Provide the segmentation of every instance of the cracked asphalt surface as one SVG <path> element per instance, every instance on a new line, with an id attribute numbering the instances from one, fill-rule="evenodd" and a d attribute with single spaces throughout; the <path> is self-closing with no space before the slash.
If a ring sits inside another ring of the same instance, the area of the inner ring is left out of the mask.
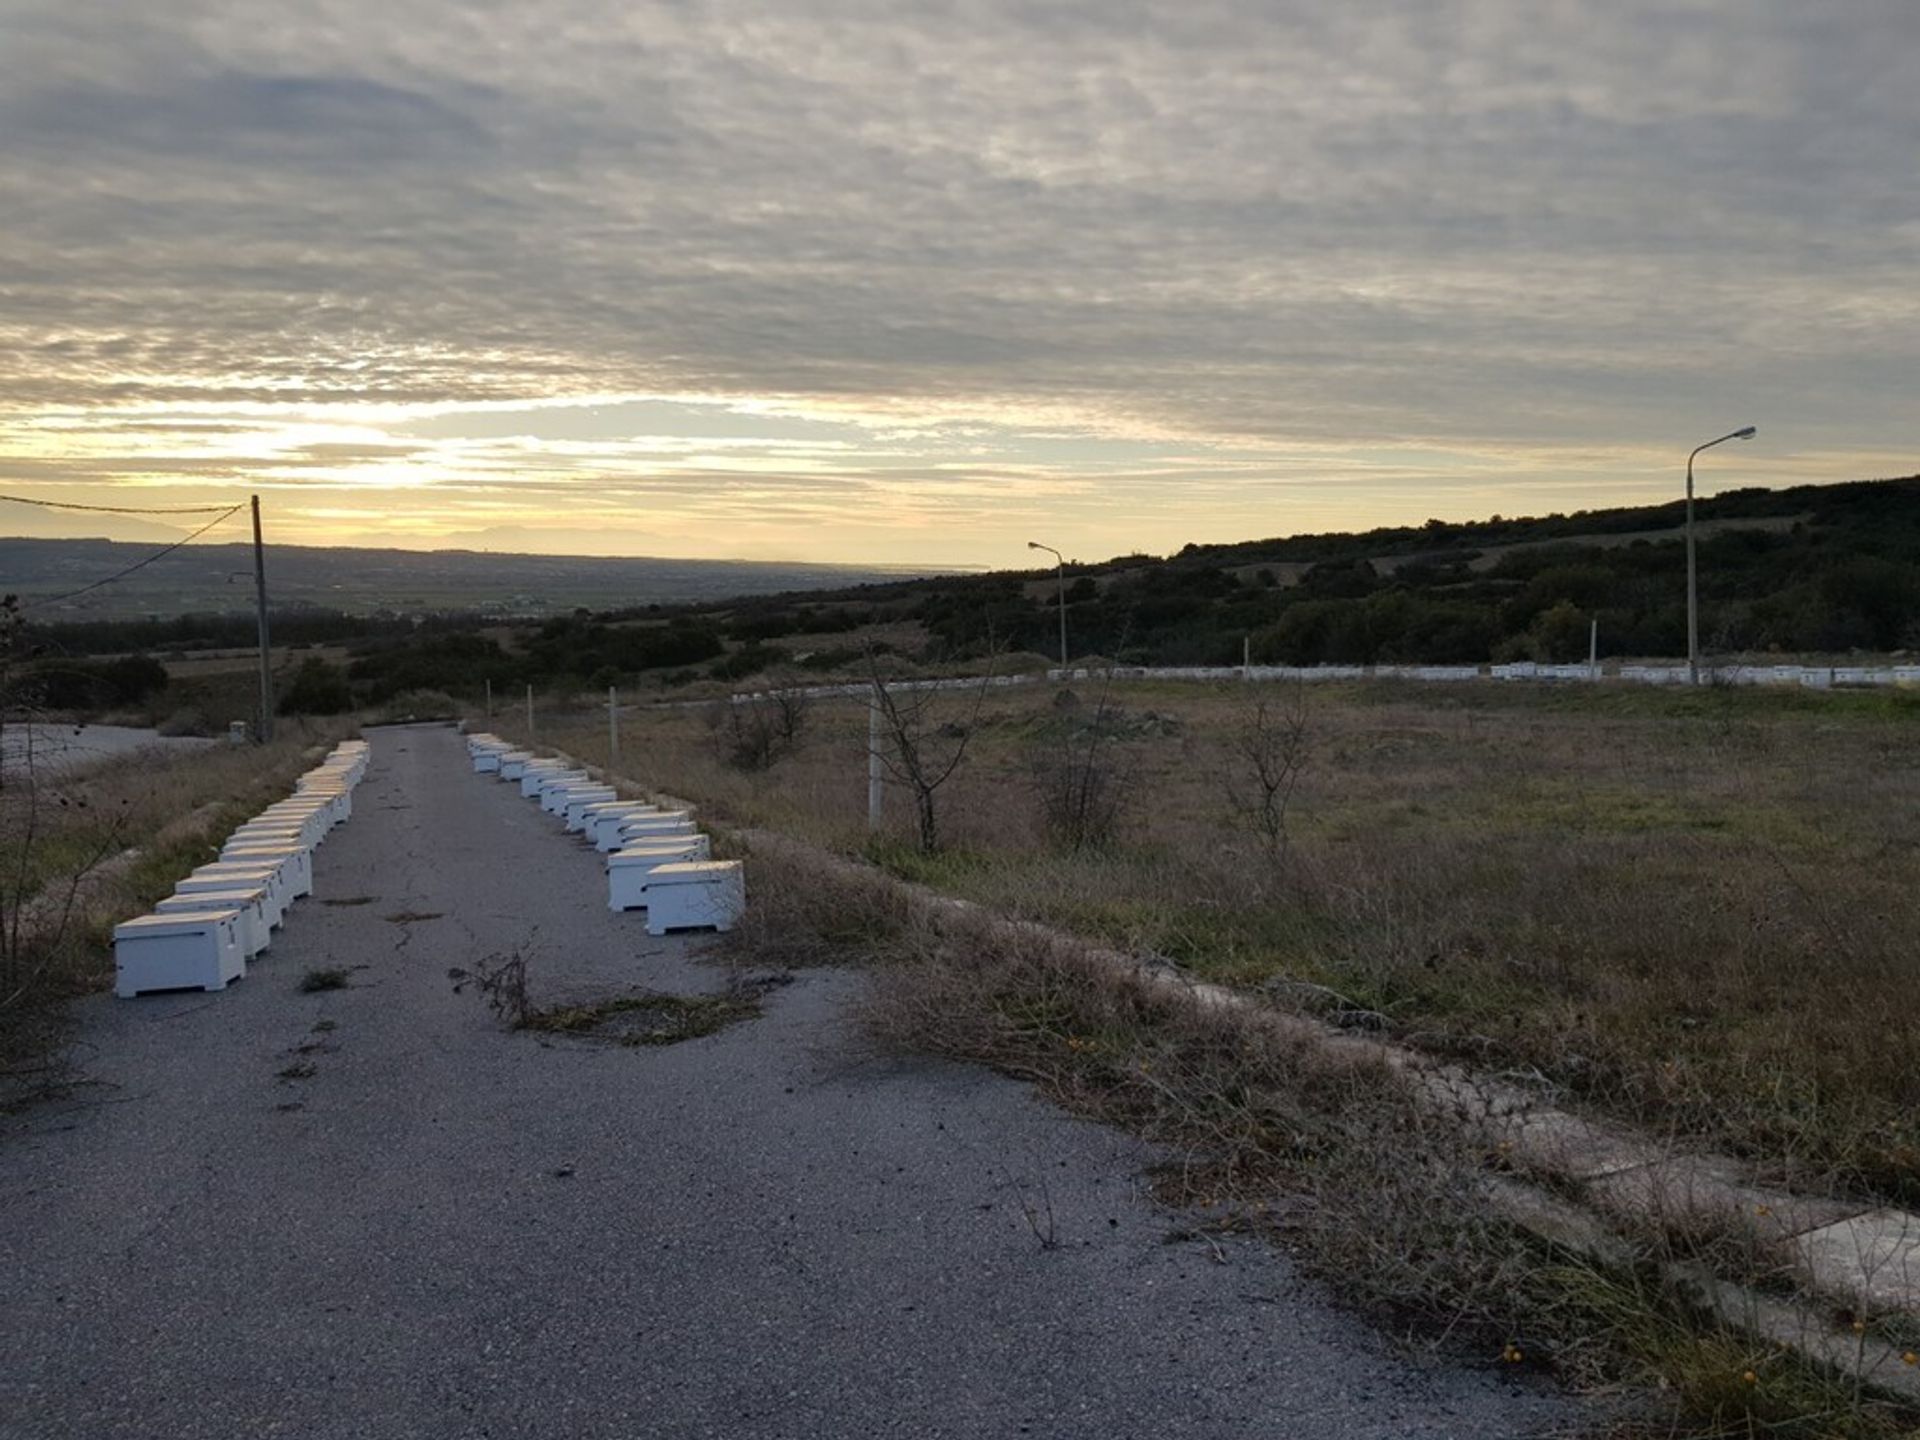
<path id="1" fill-rule="evenodd" d="M 1526 1377 L 1411 1355 L 1341 1309 L 1260 1241 L 1168 1242 L 1183 1222 L 1146 1196 L 1142 1145 L 1054 1110 L 1021 1084 L 969 1067 L 878 1059 L 862 1050 L 846 1018 L 857 974 L 810 970 L 770 993 L 763 1017 L 674 1047 L 629 1049 L 508 1031 L 447 971 L 519 949 L 539 1002 L 650 988 L 689 993 L 721 989 L 727 974 L 699 957 L 712 937 L 648 938 L 640 915 L 608 912 L 599 860 L 509 786 L 472 773 L 450 728 L 379 729 L 353 818 L 317 852 L 314 889 L 245 980 L 222 994 L 90 1000 L 80 1007 L 80 1062 L 93 1084 L 0 1126 L 0 1437 L 259 1437 L 1419 1437 L 1535 1436 L 1579 1425 L 1574 1403 Z M 353 966 L 350 988 L 304 995 L 299 979 L 314 966 Z M 1054 1211 L 1058 1247 L 1038 1244 L 1021 1195 Z"/>

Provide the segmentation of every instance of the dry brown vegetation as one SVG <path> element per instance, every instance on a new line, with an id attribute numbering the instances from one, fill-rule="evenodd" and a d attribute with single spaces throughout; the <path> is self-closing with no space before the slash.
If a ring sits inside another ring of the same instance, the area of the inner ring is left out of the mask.
<path id="1" fill-rule="evenodd" d="M 690 708 L 629 711 L 623 719 L 624 769 L 729 821 L 789 832 L 1001 911 L 1176 962 L 1194 975 L 1266 991 L 1279 1000 L 1538 1084 L 1544 1094 L 1628 1116 L 1665 1133 L 1732 1148 L 1800 1181 L 1910 1201 L 1920 1199 L 1920 1027 L 1913 1024 L 1912 936 L 1920 931 L 1920 696 L 1392 686 L 1316 687 L 1305 698 L 1299 773 L 1280 846 L 1246 815 L 1248 715 L 1265 687 L 1121 684 L 1100 705 L 1095 686 L 994 691 L 976 719 L 969 758 L 940 795 L 942 850 L 923 854 L 904 796 L 890 794 L 886 830 L 869 837 L 865 824 L 866 708 L 855 702 L 817 702 L 803 741 L 766 768 L 737 769 L 712 742 L 710 712 Z M 1122 788 L 1109 844 L 1063 843 L 1048 822 L 1044 756 L 1086 754 L 1089 726 L 1104 731 L 1102 758 Z M 540 738 L 588 758 L 605 753 L 604 718 L 543 715 Z M 967 723 L 973 696 L 947 699 L 951 724 Z"/>

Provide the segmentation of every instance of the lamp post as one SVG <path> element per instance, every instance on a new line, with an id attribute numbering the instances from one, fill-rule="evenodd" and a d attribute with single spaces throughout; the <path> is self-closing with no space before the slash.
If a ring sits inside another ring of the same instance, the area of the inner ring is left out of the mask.
<path id="1" fill-rule="evenodd" d="M 1753 438 L 1757 432 L 1755 427 L 1747 426 L 1698 446 L 1689 454 L 1686 473 L 1686 515 L 1685 532 L 1687 567 L 1688 682 L 1696 687 L 1699 682 L 1699 667 L 1696 550 L 1695 544 L 1693 466 L 1694 459 L 1701 451 L 1735 439 L 1745 440 Z"/>
<path id="2" fill-rule="evenodd" d="M 1060 664 L 1064 671 L 1068 662 L 1066 606 L 1066 589 L 1064 581 L 1064 559 L 1059 551 L 1049 546 L 1030 541 L 1027 548 L 1047 551 L 1055 556 L 1058 565 L 1059 587 L 1059 632 Z"/>

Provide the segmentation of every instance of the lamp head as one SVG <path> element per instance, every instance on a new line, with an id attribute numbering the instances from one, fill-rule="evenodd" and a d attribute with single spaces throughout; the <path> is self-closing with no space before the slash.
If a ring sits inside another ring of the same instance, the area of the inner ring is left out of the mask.
<path id="1" fill-rule="evenodd" d="M 1036 542 L 1029 541 L 1026 548 L 1033 549 L 1043 548 Z"/>
<path id="2" fill-rule="evenodd" d="M 1733 438 L 1744 440 L 1754 438 L 1757 432 L 1756 426 L 1748 426 L 1733 432 Z"/>

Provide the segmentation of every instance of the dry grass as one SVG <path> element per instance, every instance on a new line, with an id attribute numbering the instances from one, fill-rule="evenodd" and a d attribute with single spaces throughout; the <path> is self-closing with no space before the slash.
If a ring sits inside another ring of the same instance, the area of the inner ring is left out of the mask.
<path id="1" fill-rule="evenodd" d="M 1309 696 L 1308 753 L 1279 857 L 1237 818 L 1229 798 L 1242 687 L 1116 686 L 1121 713 L 1111 752 L 1128 785 L 1113 844 L 1072 850 L 1049 844 L 1033 757 L 1093 708 L 1061 712 L 1047 686 L 991 696 L 969 762 L 942 797 L 948 849 L 931 857 L 914 850 L 903 797 L 891 796 L 886 832 L 865 833 L 865 709 L 849 703 L 817 705 L 801 749 L 761 773 L 730 768 L 699 709 L 659 709 L 624 716 L 625 770 L 731 821 L 793 833 L 949 892 L 1131 950 L 1168 956 L 1192 972 L 1372 1025 L 1426 1049 L 1536 1078 L 1545 1091 L 1745 1154 L 1798 1180 L 1909 1202 L 1920 1200 L 1920 1027 L 1909 1023 L 1915 991 L 1909 936 L 1920 932 L 1920 768 L 1913 743 L 1920 712 L 1917 696 L 1558 690 L 1519 686 L 1327 687 Z M 605 757 L 604 720 L 542 715 L 540 738 L 589 759 Z"/>

